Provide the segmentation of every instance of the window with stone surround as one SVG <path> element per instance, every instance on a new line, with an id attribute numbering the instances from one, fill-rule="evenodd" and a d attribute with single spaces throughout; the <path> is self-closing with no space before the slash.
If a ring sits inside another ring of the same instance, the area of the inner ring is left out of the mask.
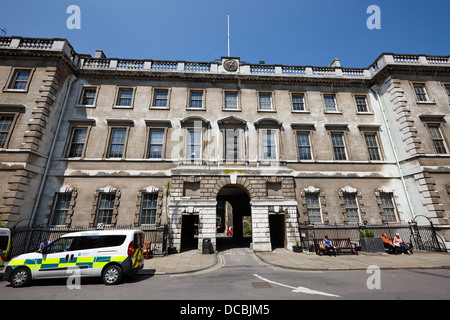
<path id="1" fill-rule="evenodd" d="M 204 96 L 204 91 L 202 90 L 190 90 L 189 93 L 189 100 L 188 109 L 205 109 Z"/>
<path id="2" fill-rule="evenodd" d="M 88 106 L 92 107 L 95 106 L 97 98 L 98 87 L 94 86 L 84 86 L 82 90 L 78 105 L 83 106 Z"/>
<path id="3" fill-rule="evenodd" d="M 261 111 L 270 111 L 274 110 L 272 98 L 272 93 L 270 92 L 261 92 L 259 93 L 258 94 L 258 110 Z"/>
<path id="4" fill-rule="evenodd" d="M 227 91 L 225 92 L 224 93 L 224 110 L 239 110 L 238 96 L 238 92 L 232 91 Z"/>
<path id="5" fill-rule="evenodd" d="M 319 193 L 306 193 L 305 197 L 306 203 L 306 207 L 308 219 L 310 223 L 321 223 L 322 221 L 321 208 L 319 196 Z"/>
<path id="6" fill-rule="evenodd" d="M 416 97 L 417 102 L 425 102 L 429 101 L 426 90 L 425 85 L 426 84 L 420 83 L 414 83 L 413 86 Z"/>
<path id="7" fill-rule="evenodd" d="M 48 210 L 49 214 L 48 225 L 51 226 L 61 226 L 70 227 L 72 223 L 72 217 L 73 217 L 76 200 L 78 194 L 77 189 L 72 188 L 67 186 L 63 186 L 58 190 L 54 193 L 53 197 L 50 197 L 48 204 Z"/>
<path id="8" fill-rule="evenodd" d="M 116 98 L 115 107 L 131 107 L 133 106 L 134 94 L 134 88 L 130 88 L 120 87 L 117 90 Z"/>
<path id="9" fill-rule="evenodd" d="M 105 154 L 105 158 L 126 158 L 126 153 L 128 141 L 128 137 L 130 129 L 134 124 L 134 120 L 118 119 L 106 119 L 109 126 L 108 140 L 107 147 Z"/>
<path id="10" fill-rule="evenodd" d="M 364 136 L 365 141 L 369 156 L 369 160 L 381 160 L 381 159 L 378 142 L 378 137 L 376 133 L 365 133 Z"/>
<path id="11" fill-rule="evenodd" d="M 228 161 L 235 162 L 241 159 L 240 144 L 240 133 L 241 129 L 225 129 L 225 160 Z"/>
<path id="12" fill-rule="evenodd" d="M 310 223 L 323 223 L 327 224 L 329 222 L 328 219 L 325 195 L 322 189 L 313 186 L 309 186 L 301 191 L 301 201 L 303 214 L 307 219 L 306 221 Z"/>
<path id="13" fill-rule="evenodd" d="M 6 148 L 12 132 L 13 125 L 15 121 L 16 116 L 12 114 L 0 114 L 0 148 Z"/>
<path id="14" fill-rule="evenodd" d="M 305 99 L 304 94 L 302 93 L 293 93 L 291 94 L 292 104 L 292 111 L 304 111 L 306 110 Z"/>
<path id="15" fill-rule="evenodd" d="M 58 193 L 55 195 L 54 206 L 53 204 L 51 223 L 49 224 L 53 226 L 60 225 L 66 225 L 66 222 L 70 206 L 72 195 L 71 193 Z"/>
<path id="16" fill-rule="evenodd" d="M 120 202 L 121 193 L 119 189 L 110 186 L 98 189 L 97 189 L 94 195 L 94 201 L 91 216 L 91 221 L 90 226 L 98 226 L 99 224 L 108 225 L 117 225 L 117 220 L 118 210 Z"/>
<path id="17" fill-rule="evenodd" d="M 352 222 L 350 223 L 358 222 L 360 221 L 358 204 L 357 203 L 357 194 L 355 193 L 344 192 L 343 194 L 343 198 L 345 206 L 345 211 L 347 222 Z"/>
<path id="18" fill-rule="evenodd" d="M 435 153 L 440 154 L 448 154 L 446 144 L 442 135 L 441 129 L 439 124 L 428 124 L 428 127 L 429 131 L 433 144 Z"/>
<path id="19" fill-rule="evenodd" d="M 397 222 L 398 220 L 396 212 L 396 209 L 393 194 L 394 193 L 380 192 L 380 197 L 383 214 L 385 221 L 390 222 Z"/>
<path id="20" fill-rule="evenodd" d="M 201 159 L 202 157 L 202 130 L 200 129 L 188 129 L 187 132 L 187 158 L 190 159 Z"/>
<path id="21" fill-rule="evenodd" d="M 14 68 L 10 76 L 7 87 L 4 88 L 5 91 L 25 92 L 28 90 L 30 82 L 31 77 L 33 73 L 34 69 L 16 68 Z"/>
<path id="22" fill-rule="evenodd" d="M 338 111 L 336 101 L 336 99 L 334 95 L 325 95 L 323 96 L 325 107 L 325 111 L 328 112 L 336 112 Z"/>
<path id="23" fill-rule="evenodd" d="M 312 160 L 312 154 L 310 136 L 310 132 L 297 132 L 296 137 L 297 135 L 298 154 L 299 160 Z"/>
<path id="24" fill-rule="evenodd" d="M 163 193 L 162 189 L 152 186 L 150 186 L 139 190 L 137 196 L 137 202 L 134 222 L 135 226 L 142 225 L 161 225 L 162 204 L 163 198 Z"/>
<path id="25" fill-rule="evenodd" d="M 163 129 L 153 129 L 153 128 L 149 130 L 149 139 L 148 154 L 148 158 L 153 159 L 162 159 L 163 157 L 164 140 L 164 136 L 165 130 Z"/>
<path id="26" fill-rule="evenodd" d="M 332 132 L 331 134 L 331 138 L 333 149 L 334 159 L 337 160 L 347 160 L 346 149 L 344 139 L 344 134 L 341 132 Z"/>
<path id="27" fill-rule="evenodd" d="M 359 95 L 354 97 L 355 99 L 357 113 L 367 113 L 370 111 L 368 105 L 366 96 L 359 96 Z"/>
<path id="28" fill-rule="evenodd" d="M 344 223 L 356 223 L 361 222 L 366 220 L 366 211 L 362 197 L 362 193 L 357 189 L 350 186 L 342 187 L 338 192 L 343 218 Z"/>
<path id="29" fill-rule="evenodd" d="M 263 129 L 261 132 L 262 136 L 262 147 L 263 151 L 262 155 L 264 160 L 272 160 L 277 159 L 277 155 L 276 134 L 276 130 L 267 129 Z"/>
<path id="30" fill-rule="evenodd" d="M 169 108 L 169 89 L 163 89 L 156 88 L 153 92 L 153 97 L 152 108 L 162 108 L 164 109 Z"/>
<path id="31" fill-rule="evenodd" d="M 158 197 L 157 193 L 143 193 L 142 196 L 141 208 L 140 221 L 140 225 L 145 224 L 156 224 L 156 219 L 157 203 Z"/>

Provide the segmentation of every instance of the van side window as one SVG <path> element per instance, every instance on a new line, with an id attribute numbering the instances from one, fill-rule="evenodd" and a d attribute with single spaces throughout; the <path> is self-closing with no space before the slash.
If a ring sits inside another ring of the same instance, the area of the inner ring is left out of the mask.
<path id="1" fill-rule="evenodd" d="M 100 236 L 80 236 L 82 237 L 77 237 L 74 241 L 73 249 L 71 250 L 84 250 L 97 248 Z"/>
<path id="2" fill-rule="evenodd" d="M 100 239 L 98 248 L 99 247 L 100 248 L 104 247 L 108 247 L 119 246 L 123 244 L 126 238 L 126 235 L 109 235 L 105 236 L 101 236 Z"/>
<path id="3" fill-rule="evenodd" d="M 72 237 L 68 237 L 64 238 L 60 238 L 56 240 L 56 241 L 52 243 L 47 247 L 45 252 L 48 253 L 56 253 L 69 251 L 74 238 Z"/>

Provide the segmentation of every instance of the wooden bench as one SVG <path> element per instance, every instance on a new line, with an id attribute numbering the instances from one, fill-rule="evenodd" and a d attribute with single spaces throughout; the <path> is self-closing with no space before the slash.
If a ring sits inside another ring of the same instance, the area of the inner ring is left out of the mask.
<path id="1" fill-rule="evenodd" d="M 340 254 L 342 249 L 343 250 L 349 250 L 354 254 L 358 255 L 358 251 L 356 245 L 350 241 L 350 238 L 345 238 L 343 239 L 330 239 L 332 244 L 335 248 L 336 252 L 336 254 Z M 322 246 L 323 242 L 323 239 L 314 239 L 314 246 L 316 254 L 321 255 L 323 251 L 327 251 L 326 250 L 324 246 Z"/>
<path id="2" fill-rule="evenodd" d="M 399 247 L 392 247 L 387 244 L 388 243 L 383 242 L 385 250 L 389 254 L 397 254 L 402 253 L 402 249 Z M 412 243 L 407 243 L 412 252 L 413 248 Z M 397 253 L 395 252 L 396 250 L 397 248 Z"/>

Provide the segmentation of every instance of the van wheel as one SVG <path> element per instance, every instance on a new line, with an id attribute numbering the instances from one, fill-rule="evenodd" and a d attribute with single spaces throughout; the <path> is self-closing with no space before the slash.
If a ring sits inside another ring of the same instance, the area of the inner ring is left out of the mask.
<path id="1" fill-rule="evenodd" d="M 102 279 L 105 285 L 114 285 L 120 282 L 122 278 L 122 272 L 121 268 L 117 265 L 109 265 L 104 271 L 102 275 Z"/>
<path id="2" fill-rule="evenodd" d="M 12 286 L 12 287 L 16 288 L 20 287 L 24 287 L 30 284 L 31 280 L 31 273 L 29 269 L 27 268 L 21 268 L 14 270 L 10 278 L 10 282 Z"/>

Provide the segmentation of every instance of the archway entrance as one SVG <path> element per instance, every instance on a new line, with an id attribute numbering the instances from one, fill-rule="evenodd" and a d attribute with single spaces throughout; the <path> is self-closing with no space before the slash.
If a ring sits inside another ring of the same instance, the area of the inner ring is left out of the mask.
<path id="1" fill-rule="evenodd" d="M 216 246 L 218 251 L 233 247 L 250 247 L 252 240 L 252 231 L 250 198 L 247 192 L 243 187 L 234 185 L 226 185 L 218 192 L 217 199 L 216 215 L 217 221 Z M 230 228 L 234 229 L 232 235 L 226 231 Z"/>

